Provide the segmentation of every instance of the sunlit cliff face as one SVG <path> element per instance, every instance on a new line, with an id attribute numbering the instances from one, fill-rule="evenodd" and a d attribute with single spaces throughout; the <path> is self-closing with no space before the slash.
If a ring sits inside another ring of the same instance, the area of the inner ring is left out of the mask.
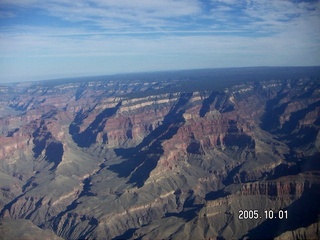
<path id="1" fill-rule="evenodd" d="M 0 197 L 1 221 L 8 230 L 19 220 L 21 226 L 37 226 L 39 232 L 47 229 L 43 234 L 56 235 L 67 239 L 132 238 L 142 237 L 149 238 L 211 238 L 222 237 L 226 238 L 257 237 L 261 232 L 270 238 L 286 236 L 288 230 L 297 235 L 296 229 L 305 227 L 305 234 L 312 237 L 320 208 L 318 201 L 320 184 L 318 163 L 320 146 L 319 122 L 320 94 L 318 79 L 305 77 L 285 78 L 274 80 L 247 81 L 227 86 L 221 89 L 214 87 L 203 89 L 181 85 L 180 92 L 175 87 L 182 81 L 141 81 L 137 79 L 122 81 L 108 80 L 63 82 L 1 86 L 0 151 Z M 240 209 L 258 209 L 262 214 L 265 209 L 286 210 L 291 218 L 281 222 L 282 228 L 278 227 L 278 221 L 262 218 L 242 221 L 237 218 Z M 270 225 L 276 230 L 272 233 L 265 230 Z"/>

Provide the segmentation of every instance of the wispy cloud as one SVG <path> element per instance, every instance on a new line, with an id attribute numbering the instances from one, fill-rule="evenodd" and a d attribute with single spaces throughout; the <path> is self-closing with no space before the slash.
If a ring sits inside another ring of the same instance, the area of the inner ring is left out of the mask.
<path id="1" fill-rule="evenodd" d="M 301 2 L 285 0 L 261 0 L 257 1 L 253 0 L 211 0 L 212 8 L 211 12 L 213 18 L 223 19 L 235 23 L 238 21 L 248 24 L 247 27 L 253 31 L 259 28 L 267 31 L 276 32 L 282 30 L 293 21 L 304 21 L 314 17 L 320 18 L 320 5 L 319 1 L 299 1 Z"/>
<path id="2" fill-rule="evenodd" d="M 34 0 L 24 1 L 17 0 L 9 1 L 4 0 L 0 4 L 4 6 L 10 6 L 8 5 L 24 8 L 35 8 L 43 12 L 43 14 L 48 14 L 52 16 L 57 17 L 64 21 L 86 23 L 90 26 L 91 24 L 104 29 L 115 29 L 122 30 L 128 28 L 133 28 L 137 29 L 144 28 L 156 28 L 169 26 L 169 18 L 171 22 L 175 19 L 186 17 L 189 18 L 199 14 L 201 14 L 201 4 L 195 0 L 165 0 L 161 1 L 153 0 L 129 1 L 125 0 L 113 1 L 109 0 L 101 1 L 96 0 L 88 1 L 67 1 L 63 0 L 45 1 L 38 1 Z"/>
<path id="3" fill-rule="evenodd" d="M 45 1 L 35 0 L 1 0 L 0 7 L 4 9 L 8 6 L 13 6 L 17 9 L 32 9 L 36 10 L 35 14 L 53 16 L 65 22 L 80 24 L 88 30 L 92 29 L 102 31 L 106 30 L 115 32 L 136 31 L 200 30 L 220 29 L 234 31 L 239 30 L 255 32 L 276 33 L 286 28 L 287 25 L 296 20 L 306 21 L 313 17 L 318 19 L 320 15 L 320 5 L 319 1 L 304 1 L 274 0 L 211 0 L 209 6 L 209 12 L 207 11 L 208 5 L 198 0 L 165 0 L 161 1 L 155 0 L 127 1 L 129 0 L 93 0 L 89 1 L 85 0 L 76 1 L 58 0 Z M 7 12 L 2 11 L 0 15 L 5 16 L 9 14 L 13 16 L 13 12 Z"/>

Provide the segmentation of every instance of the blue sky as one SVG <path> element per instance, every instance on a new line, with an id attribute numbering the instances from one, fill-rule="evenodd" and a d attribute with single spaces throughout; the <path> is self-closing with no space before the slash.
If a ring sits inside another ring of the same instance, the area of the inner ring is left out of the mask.
<path id="1" fill-rule="evenodd" d="M 35 80 L 55 78 L 160 70 L 211 68 L 254 66 L 301 66 L 320 65 L 320 1 L 278 0 L 137 0 L 88 0 L 84 1 L 54 0 L 0 0 L 0 82 Z"/>

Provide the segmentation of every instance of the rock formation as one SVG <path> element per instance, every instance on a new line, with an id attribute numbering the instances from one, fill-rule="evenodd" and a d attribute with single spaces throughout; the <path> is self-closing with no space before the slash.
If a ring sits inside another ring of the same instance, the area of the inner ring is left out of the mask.
<path id="1" fill-rule="evenodd" d="M 259 69 L 235 69 L 225 75 L 226 81 L 222 83 L 214 70 L 176 73 L 158 75 L 105 77 L 9 84 L 0 86 L 0 207 L 1 211 L 0 230 L 14 238 L 12 230 L 19 222 L 24 232 L 32 228 L 28 234 L 20 236 L 26 238 L 43 231 L 50 237 L 54 236 L 67 239 L 176 238 L 203 239 L 258 238 L 264 236 L 281 239 L 291 236 L 297 239 L 304 236 L 319 237 L 319 227 L 320 206 L 319 201 L 320 177 L 320 68 Z M 275 212 L 288 211 L 287 219 L 267 219 L 263 212 L 271 209 Z M 239 210 L 259 210 L 259 219 L 239 219 Z M 197 74 L 208 78 L 196 79 Z"/>

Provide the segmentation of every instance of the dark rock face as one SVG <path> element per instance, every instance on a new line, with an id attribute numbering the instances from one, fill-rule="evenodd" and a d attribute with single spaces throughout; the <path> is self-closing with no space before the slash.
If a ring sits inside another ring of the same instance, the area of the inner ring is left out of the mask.
<path id="1" fill-rule="evenodd" d="M 13 234 L 9 228 L 21 220 L 25 226 L 37 225 L 37 232 L 45 231 L 51 236 L 55 235 L 67 239 L 176 238 L 207 239 L 254 238 L 267 237 L 271 238 L 302 235 L 319 237 L 319 231 L 314 230 L 319 223 L 320 151 L 320 68 L 286 69 L 285 74 L 278 69 L 267 68 L 265 76 L 260 68 L 256 70 L 258 79 L 244 82 L 239 81 L 247 78 L 246 70 L 236 70 L 232 77 L 221 74 L 227 79 L 223 84 L 209 79 L 195 85 L 190 79 L 196 79 L 197 72 L 185 72 L 180 79 L 176 73 L 169 73 L 163 80 L 148 75 L 141 79 L 135 76 L 122 79 L 106 78 L 34 83 L 1 86 L 0 133 L 0 206 L 1 210 L 0 231 Z M 288 211 L 288 219 L 264 219 L 264 210 Z M 239 220 L 239 209 L 246 210 L 259 210 L 261 218 Z M 242 71 L 244 75 L 236 83 L 234 78 Z M 191 74 L 193 78 L 187 79 L 184 74 Z M 212 76 L 217 77 L 219 73 L 213 72 Z"/>

